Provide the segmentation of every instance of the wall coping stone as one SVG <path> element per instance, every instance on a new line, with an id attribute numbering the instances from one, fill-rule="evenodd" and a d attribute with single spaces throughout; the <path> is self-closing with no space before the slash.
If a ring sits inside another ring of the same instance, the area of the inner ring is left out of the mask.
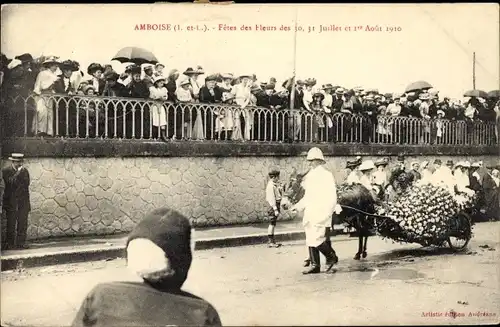
<path id="1" fill-rule="evenodd" d="M 4 139 L 2 143 L 2 153 L 5 158 L 13 152 L 21 152 L 27 157 L 73 158 L 78 157 L 206 157 L 285 156 L 289 157 L 304 156 L 311 147 L 316 146 L 323 150 L 324 156 L 389 155 L 443 155 L 451 156 L 500 155 L 500 149 L 497 145 L 487 146 L 461 145 L 408 145 L 386 144 L 367 144 L 297 143 L 261 142 L 250 141 L 244 142 L 233 141 L 229 142 L 221 141 L 172 141 L 167 143 L 158 141 L 146 140 L 84 139 L 57 139 L 19 138 L 15 139 Z"/>

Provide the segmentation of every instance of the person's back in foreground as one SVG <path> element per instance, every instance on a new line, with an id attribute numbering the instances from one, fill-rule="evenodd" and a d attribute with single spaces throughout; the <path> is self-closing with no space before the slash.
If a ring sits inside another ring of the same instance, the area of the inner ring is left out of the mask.
<path id="1" fill-rule="evenodd" d="M 127 263 L 130 268 L 143 278 L 144 282 L 114 282 L 98 284 L 87 296 L 71 326 L 163 326 L 167 325 L 188 326 L 222 326 L 218 313 L 211 304 L 200 298 L 181 290 L 183 284 L 187 277 L 192 260 L 191 245 L 191 227 L 189 220 L 176 211 L 166 208 L 162 208 L 153 211 L 144 218 L 129 235 L 127 246 Z"/>

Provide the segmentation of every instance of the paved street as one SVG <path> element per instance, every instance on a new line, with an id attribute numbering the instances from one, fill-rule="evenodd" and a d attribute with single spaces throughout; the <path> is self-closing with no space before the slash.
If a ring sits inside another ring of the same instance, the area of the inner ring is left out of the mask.
<path id="1" fill-rule="evenodd" d="M 337 273 L 303 276 L 301 264 L 306 254 L 304 242 L 291 242 L 278 249 L 268 249 L 265 245 L 197 251 L 185 289 L 210 301 L 218 310 L 224 325 L 336 325 L 359 324 L 479 324 L 499 322 L 500 310 L 500 222 L 475 225 L 475 234 L 465 254 L 453 254 L 447 249 L 424 249 L 417 245 L 397 244 L 374 237 L 369 239 L 367 260 L 359 262 L 351 260 L 358 247 L 355 239 L 332 243 L 340 258 Z M 2 325 L 30 325 L 43 326 L 66 325 L 71 322 L 86 293 L 97 283 L 115 280 L 134 280 L 133 276 L 124 268 L 125 260 L 97 262 L 57 266 L 2 273 L 1 303 Z M 426 312 L 441 313 L 442 317 L 423 317 Z"/>

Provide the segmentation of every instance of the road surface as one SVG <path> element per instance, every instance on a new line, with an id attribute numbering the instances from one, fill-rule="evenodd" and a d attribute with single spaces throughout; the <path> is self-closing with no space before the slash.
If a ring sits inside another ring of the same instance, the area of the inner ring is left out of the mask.
<path id="1" fill-rule="evenodd" d="M 500 310 L 500 222 L 477 224 L 474 229 L 474 237 L 464 254 L 453 254 L 448 249 L 425 248 L 412 244 L 397 244 L 373 236 L 368 243 L 368 258 L 361 261 L 351 260 L 357 249 L 357 241 L 353 239 L 332 243 L 340 258 L 336 274 L 302 275 L 302 262 L 307 253 L 303 242 L 291 242 L 273 250 L 263 245 L 200 251 L 196 252 L 185 289 L 208 300 L 217 308 L 224 325 L 304 325 L 393 324 L 482 324 L 499 322 Z M 123 258 L 117 260 L 55 266 L 2 273 L 1 296 L 1 314 L 2 326 L 58 326 L 70 324 L 86 293 L 99 282 L 137 279 L 127 271 Z"/>

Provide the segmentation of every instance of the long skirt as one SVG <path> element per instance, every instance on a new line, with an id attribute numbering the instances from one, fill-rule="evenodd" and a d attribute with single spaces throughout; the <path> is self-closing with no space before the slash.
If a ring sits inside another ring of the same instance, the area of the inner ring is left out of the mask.
<path id="1" fill-rule="evenodd" d="M 500 220 L 500 190 L 498 187 L 491 189 L 485 189 L 484 192 L 484 199 L 485 211 L 487 218 L 496 220 Z"/>
<path id="2" fill-rule="evenodd" d="M 203 124 L 203 121 L 201 112 L 198 108 L 197 111 L 195 122 L 192 131 L 192 136 L 191 134 L 192 139 L 198 140 L 202 140 L 205 139 Z"/>
<path id="3" fill-rule="evenodd" d="M 40 132 L 52 136 L 53 134 L 53 111 L 54 103 L 53 99 L 41 97 L 37 97 L 36 102 L 36 119 L 33 120 L 33 130 L 35 134 Z"/>
<path id="4" fill-rule="evenodd" d="M 167 125 L 166 112 L 165 107 L 162 105 L 155 104 L 151 106 L 152 114 L 152 122 L 153 126 L 158 127 Z"/>

